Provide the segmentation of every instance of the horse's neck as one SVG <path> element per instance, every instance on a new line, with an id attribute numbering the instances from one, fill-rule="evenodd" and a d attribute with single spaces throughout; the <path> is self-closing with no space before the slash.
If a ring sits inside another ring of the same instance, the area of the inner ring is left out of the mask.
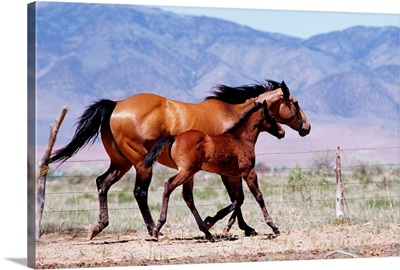
<path id="1" fill-rule="evenodd" d="M 216 99 L 208 99 L 210 100 L 205 100 L 197 104 L 196 110 L 199 116 L 207 118 L 207 125 L 209 126 L 218 125 L 219 131 L 213 134 L 219 134 L 225 132 L 235 125 L 243 114 L 254 105 L 254 101 L 248 101 L 242 104 L 229 104 Z"/>
<path id="2" fill-rule="evenodd" d="M 205 100 L 197 104 L 198 108 L 203 108 L 198 111 L 202 111 L 202 115 L 206 115 L 209 121 L 210 121 L 209 125 L 212 126 L 212 121 L 219 121 L 221 129 L 220 133 L 226 132 L 228 130 L 238 121 L 243 114 L 254 106 L 254 102 L 262 103 L 264 100 L 267 101 L 269 108 L 273 107 L 275 109 L 279 109 L 280 96 L 281 91 L 275 90 L 274 91 L 270 91 L 260 95 L 260 96 L 246 100 L 246 102 L 239 104 L 229 104 L 225 102 L 221 101 L 217 99 L 211 99 Z M 208 117 L 212 113 L 212 118 Z M 211 121 L 209 120 L 214 119 Z"/>
<path id="3" fill-rule="evenodd" d="M 197 104 L 199 107 L 203 107 L 207 109 L 207 114 L 217 114 L 220 119 L 225 122 L 231 122 L 231 126 L 237 122 L 244 113 L 253 107 L 256 100 L 256 98 L 252 98 L 243 103 L 239 104 L 231 104 L 221 101 L 217 99 L 211 99 L 205 100 Z"/>

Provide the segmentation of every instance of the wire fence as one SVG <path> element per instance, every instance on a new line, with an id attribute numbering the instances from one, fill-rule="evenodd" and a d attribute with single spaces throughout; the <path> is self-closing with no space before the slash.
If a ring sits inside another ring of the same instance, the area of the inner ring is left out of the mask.
<path id="1" fill-rule="evenodd" d="M 386 189 L 386 193 L 383 196 L 382 193 L 372 193 L 367 196 L 354 195 L 353 198 L 349 193 L 345 198 L 347 202 L 357 201 L 382 200 L 396 201 L 396 205 L 400 207 L 400 177 L 399 160 L 394 160 L 396 161 L 384 164 L 356 164 L 342 165 L 342 169 L 345 173 L 344 178 L 344 184 L 346 189 L 352 186 L 356 189 L 367 186 L 380 186 Z M 357 171 L 367 169 L 365 168 L 390 169 L 393 171 L 392 176 L 378 180 L 370 179 L 361 180 L 355 175 Z M 337 185 L 333 182 L 323 182 L 306 182 L 301 184 L 301 188 L 306 189 L 330 188 L 332 191 L 331 195 L 323 198 L 315 198 L 311 201 L 315 203 L 321 202 L 328 203 L 335 199 L 334 187 Z M 347 159 L 346 154 L 350 152 L 365 151 L 400 151 L 400 146 L 389 146 L 387 147 L 344 148 L 339 150 L 346 162 L 350 163 Z M 259 156 L 274 155 L 305 155 L 310 154 L 336 152 L 336 149 L 327 149 L 325 150 L 293 151 L 283 152 L 268 152 L 256 154 Z M 72 196 L 88 194 L 96 196 L 97 192 L 95 189 L 92 191 L 77 191 L 75 190 L 51 191 L 46 192 L 46 196 Z M 295 189 L 295 187 L 287 182 L 278 184 L 267 181 L 268 177 L 264 177 L 262 172 L 259 181 L 261 186 L 265 185 L 269 189 Z M 79 175 L 49 175 L 47 179 L 52 180 L 62 179 L 66 181 L 78 178 L 91 178 L 95 179 L 98 175 L 92 174 L 83 174 Z M 300 204 L 305 202 L 304 199 L 270 200 L 266 197 L 266 204 Z M 80 209 L 72 209 L 62 210 L 46 209 L 44 213 L 49 214 L 56 213 L 92 211 L 98 211 L 98 208 Z M 297 167 L 289 166 L 290 167 L 283 166 L 279 168 L 270 169 L 263 174 L 285 172 L 289 174 Z M 86 160 L 67 160 L 68 163 L 86 163 L 108 162 L 108 159 L 90 159 Z M 208 190 L 223 190 L 226 188 L 222 185 L 195 187 L 195 189 Z M 122 211 L 140 209 L 136 206 L 130 207 L 114 207 L 109 209 L 109 211 Z M 111 189 L 108 193 L 121 193 L 132 194 L 132 190 L 118 189 L 115 190 Z M 152 176 L 168 176 L 173 174 L 173 171 L 163 172 L 155 171 Z M 162 193 L 162 187 L 152 188 L 150 185 L 149 193 Z M 310 172 L 316 169 L 314 165 L 309 167 L 300 167 L 301 170 Z M 206 203 L 203 199 L 203 203 L 196 205 L 199 207 L 210 207 L 216 205 Z M 129 173 L 125 176 L 133 180 L 135 177 L 135 173 Z M 181 203 L 176 205 L 170 205 L 170 207 L 187 207 Z M 245 202 L 244 205 L 253 205 L 257 202 Z M 388 191 L 389 187 L 394 188 L 391 192 Z M 181 191 L 181 188 L 176 189 Z"/>

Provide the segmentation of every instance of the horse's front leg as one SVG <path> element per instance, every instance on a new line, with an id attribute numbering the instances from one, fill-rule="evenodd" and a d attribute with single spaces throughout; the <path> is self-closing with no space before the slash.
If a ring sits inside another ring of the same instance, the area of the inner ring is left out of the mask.
<path id="1" fill-rule="evenodd" d="M 199 228 L 205 235 L 206 239 L 207 239 L 212 242 L 215 242 L 215 238 L 213 236 L 209 231 L 205 223 L 200 216 L 194 203 L 193 194 L 193 176 L 192 178 L 187 181 L 187 182 L 183 184 L 182 196 L 186 203 L 188 207 L 191 211 L 196 221 Z"/>
<path id="2" fill-rule="evenodd" d="M 255 169 L 254 171 L 254 167 L 248 174 L 243 175 L 243 178 L 246 182 L 250 190 L 255 198 L 261 209 L 266 223 L 271 227 L 276 236 L 280 235 L 280 231 L 274 223 L 268 212 L 260 189 L 258 185 L 257 175 Z"/>

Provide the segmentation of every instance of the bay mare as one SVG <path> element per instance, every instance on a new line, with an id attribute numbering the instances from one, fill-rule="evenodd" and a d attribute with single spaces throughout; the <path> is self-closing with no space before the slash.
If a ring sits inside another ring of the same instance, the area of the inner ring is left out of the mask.
<path id="1" fill-rule="evenodd" d="M 243 203 L 244 199 L 242 184 L 243 179 L 261 207 L 266 223 L 271 227 L 276 235 L 280 234 L 279 230 L 274 223 L 267 210 L 257 179 L 257 174 L 254 168 L 255 162 L 255 146 L 260 132 L 265 131 L 280 139 L 284 137 L 285 131 L 270 113 L 266 101 L 262 103 L 255 103 L 254 107 L 247 111 L 233 127 L 226 132 L 218 135 L 209 135 L 197 130 L 190 130 L 175 136 L 167 136 L 158 141 L 146 157 L 144 163 L 145 168 L 151 167 L 162 152 L 166 150 L 178 172 L 164 181 L 164 188 L 160 216 L 157 224 L 153 231 L 153 236 L 162 241 L 167 237 L 158 235 L 162 227 L 166 223 L 169 198 L 171 194 L 178 186 L 183 185 L 182 196 L 193 215 L 200 229 L 211 242 L 216 241 L 208 229 L 217 221 L 233 211 L 234 211 L 228 224 L 233 224 L 237 212 Z M 196 209 L 193 196 L 194 175 L 201 170 L 226 176 L 233 181 L 228 184 L 236 198 L 231 204 L 218 212 L 214 218 L 208 217 L 208 222 L 204 222 Z"/>
<path id="2" fill-rule="evenodd" d="M 148 205 L 148 190 L 152 176 L 152 168 L 143 168 L 143 160 L 156 141 L 167 135 L 176 135 L 188 130 L 198 130 L 211 135 L 216 135 L 225 132 L 235 124 L 243 113 L 253 106 L 254 102 L 266 101 L 270 110 L 279 123 L 287 125 L 298 132 L 300 136 L 305 136 L 310 133 L 311 127 L 297 100 L 290 92 L 286 84 L 266 79 L 264 83 L 234 87 L 220 85 L 215 88 L 212 94 L 197 104 L 176 101 L 152 94 L 141 93 L 118 101 L 106 99 L 99 100 L 87 107 L 78 120 L 75 132 L 70 142 L 65 146 L 53 153 L 50 158 L 50 163 L 65 161 L 74 155 L 82 148 L 95 141 L 100 133 L 103 145 L 110 159 L 110 166 L 103 174 L 96 178 L 99 204 L 99 222 L 91 228 L 88 234 L 89 239 L 95 237 L 109 225 L 107 195 L 110 187 L 118 181 L 133 165 L 136 170 L 135 188 L 133 192 L 150 236 L 155 226 Z M 173 164 L 168 156 L 160 155 L 158 159 L 161 164 L 173 168 Z M 237 214 L 239 227 L 247 227 L 239 210 Z M 233 193 L 226 185 L 231 201 L 235 199 Z M 229 177 L 221 176 L 224 184 L 229 182 Z"/>

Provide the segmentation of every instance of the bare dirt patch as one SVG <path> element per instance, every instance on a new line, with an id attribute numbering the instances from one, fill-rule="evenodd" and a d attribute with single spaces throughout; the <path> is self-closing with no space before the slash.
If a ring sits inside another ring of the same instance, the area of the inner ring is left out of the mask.
<path id="1" fill-rule="evenodd" d="M 375 226 L 370 224 L 364 225 L 332 224 L 323 227 L 282 229 L 282 234 L 276 238 L 265 232 L 260 231 L 258 236 L 245 237 L 241 231 L 233 230 L 227 235 L 218 235 L 218 232 L 214 231 L 217 240 L 214 244 L 203 239 L 201 232 L 196 230 L 168 233 L 169 241 L 160 243 L 143 232 L 104 232 L 95 239 L 88 241 L 86 237 L 86 232 L 80 232 L 43 235 L 37 243 L 37 268 L 67 268 L 148 265 L 205 263 L 240 262 L 290 260 L 309 260 L 322 259 L 332 251 L 340 250 L 361 258 L 378 256 L 383 257 L 400 256 L 400 224 Z M 327 258 L 349 258 L 349 256 L 341 253 L 335 253 Z"/>

